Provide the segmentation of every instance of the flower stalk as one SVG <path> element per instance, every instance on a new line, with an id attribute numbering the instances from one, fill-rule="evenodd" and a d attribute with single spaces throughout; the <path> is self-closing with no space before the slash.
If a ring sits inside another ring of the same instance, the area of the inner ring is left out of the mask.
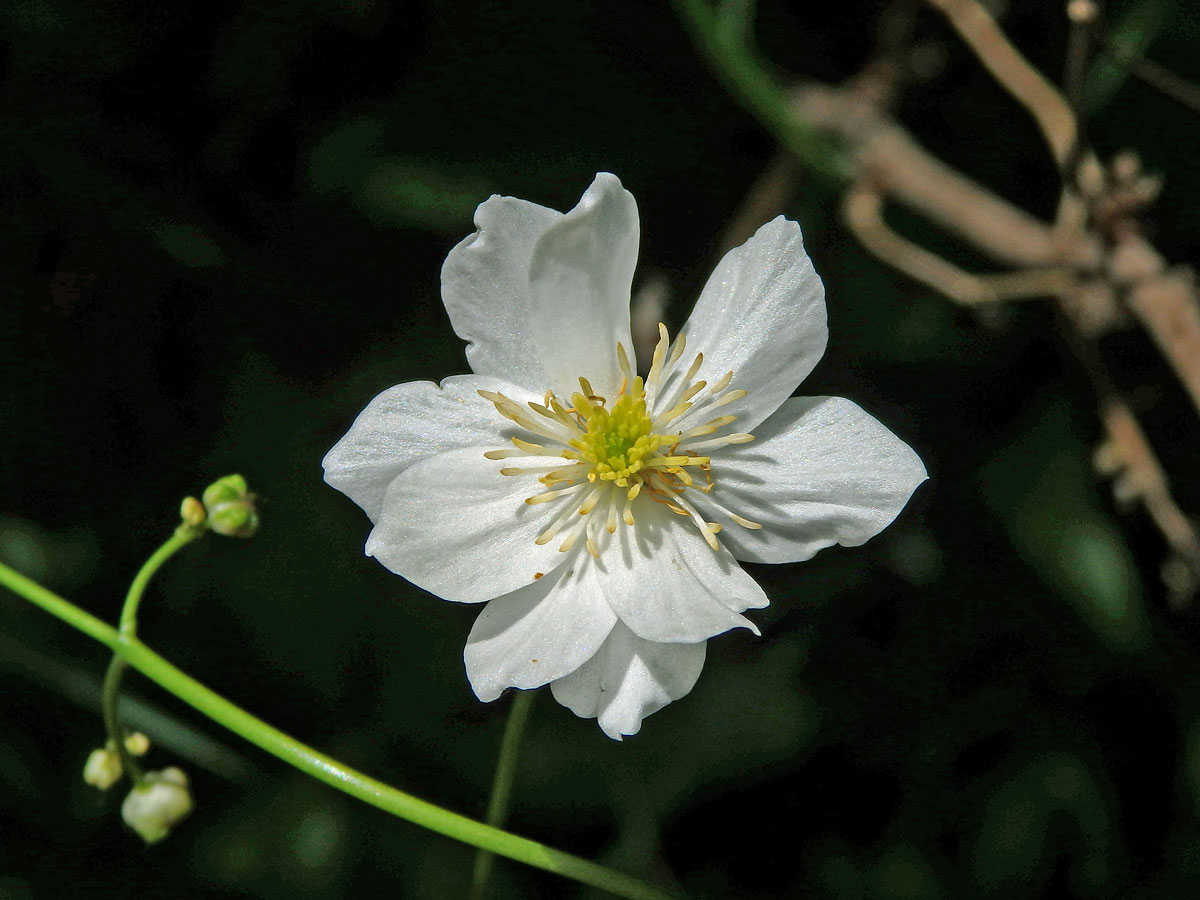
<path id="1" fill-rule="evenodd" d="M 520 746 L 529 717 L 535 695 L 535 691 L 517 691 L 510 708 L 497 760 L 497 765 L 485 820 L 490 826 L 502 827 L 507 816 L 519 754 Z M 494 854 L 480 849 L 475 858 L 470 896 L 471 900 L 484 900 L 494 861 Z"/>
<path id="2" fill-rule="evenodd" d="M 171 664 L 134 636 L 123 636 L 113 627 L 0 562 L 0 584 L 113 651 L 138 672 L 212 720 L 288 764 L 346 794 L 414 824 L 462 842 L 630 900 L 672 900 L 673 896 L 637 879 L 573 855 L 452 812 L 380 782 L 308 746 L 240 708 Z"/>
<path id="3" fill-rule="evenodd" d="M 157 571 L 178 551 L 205 533 L 203 518 L 198 523 L 193 516 L 189 519 L 185 512 L 184 520 L 176 529 L 172 536 L 149 557 L 136 574 L 125 597 L 119 621 L 118 639 L 136 639 L 138 609 L 146 588 Z M 121 684 L 128 663 L 115 651 L 104 677 L 101 700 L 102 714 L 109 743 L 120 762 L 121 769 L 130 779 L 135 788 L 143 787 L 145 780 L 143 771 L 129 750 L 119 721 L 118 706 Z"/>

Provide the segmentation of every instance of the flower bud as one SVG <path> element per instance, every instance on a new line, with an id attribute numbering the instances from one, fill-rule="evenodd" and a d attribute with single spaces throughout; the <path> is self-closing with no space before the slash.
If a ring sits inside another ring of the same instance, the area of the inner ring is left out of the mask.
<path id="1" fill-rule="evenodd" d="M 203 502 L 208 511 L 210 529 L 216 533 L 232 537 L 251 537 L 256 533 L 259 524 L 254 495 L 249 492 L 245 479 L 240 475 L 234 474 L 217 480 L 203 492 Z"/>
<path id="2" fill-rule="evenodd" d="M 183 524 L 194 529 L 204 524 L 206 517 L 206 513 L 203 503 L 194 497 L 189 496 L 184 499 L 181 505 L 180 514 Z"/>
<path id="3" fill-rule="evenodd" d="M 120 779 L 123 773 L 121 762 L 117 753 L 109 747 L 93 749 L 86 762 L 83 772 L 84 782 L 101 790 L 107 790 Z"/>
<path id="4" fill-rule="evenodd" d="M 132 732 L 126 736 L 124 741 L 125 747 L 128 753 L 133 756 L 138 757 L 144 756 L 148 751 L 150 747 L 150 742 L 146 735 L 140 732 Z"/>
<path id="5" fill-rule="evenodd" d="M 133 788 L 123 802 L 121 811 L 123 820 L 149 844 L 157 843 L 167 836 L 175 825 L 182 821 L 193 809 L 193 800 L 188 787 L 188 778 L 180 768 L 169 767 L 161 771 L 147 773 L 142 784 Z"/>

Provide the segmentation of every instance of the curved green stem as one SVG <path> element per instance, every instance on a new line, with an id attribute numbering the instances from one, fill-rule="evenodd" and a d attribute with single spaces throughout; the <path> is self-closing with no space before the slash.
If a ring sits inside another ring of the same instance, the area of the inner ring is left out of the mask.
<path id="1" fill-rule="evenodd" d="M 206 530 L 201 526 L 189 526 L 181 523 L 176 529 L 173 535 L 148 558 L 136 574 L 126 595 L 119 622 L 119 630 L 122 635 L 132 636 L 136 634 L 138 608 L 143 594 L 150 581 L 164 563 L 180 549 L 205 534 Z"/>
<path id="2" fill-rule="evenodd" d="M 697 47 L 713 66 L 719 79 L 740 104 L 789 151 L 802 160 L 813 170 L 840 184 L 849 178 L 849 166 L 845 156 L 836 145 L 800 117 L 790 105 L 785 92 L 755 54 L 749 43 L 748 7 L 735 16 L 721 14 L 705 0 L 674 0 L 675 9 Z M 737 22 L 737 27 L 731 27 L 730 18 Z"/>
<path id="3" fill-rule="evenodd" d="M 206 533 L 204 528 L 181 524 L 170 538 L 147 559 L 134 577 L 124 601 L 119 623 L 119 635 L 132 639 L 136 636 L 138 607 L 145 590 L 155 573 L 177 550 Z M 124 731 L 120 724 L 118 709 L 120 687 L 127 664 L 115 651 L 104 679 L 102 693 L 102 714 L 108 738 L 120 760 L 122 769 L 130 778 L 135 787 L 141 785 L 144 779 L 142 769 L 126 747 Z"/>
<path id="4" fill-rule="evenodd" d="M 127 774 L 135 787 L 141 785 L 144 780 L 143 771 L 126 746 L 124 730 L 121 728 L 118 713 L 118 703 L 120 684 L 127 665 L 121 657 L 114 653 L 106 673 L 103 684 L 101 702 L 103 719 L 108 738 L 119 758 L 123 772 Z"/>
<path id="5" fill-rule="evenodd" d="M 522 690 L 517 692 L 511 705 L 502 740 L 490 798 L 485 820 L 490 826 L 502 827 L 506 818 L 519 755 L 520 744 L 529 716 L 535 692 Z M 494 861 L 494 854 L 481 849 L 476 855 L 474 866 L 470 896 L 472 900 L 484 900 Z"/>
<path id="6" fill-rule="evenodd" d="M 306 745 L 257 718 L 185 674 L 136 638 L 124 636 L 107 624 L 0 563 L 0 584 L 113 650 L 132 667 L 209 718 L 299 770 L 379 809 L 445 836 L 631 900 L 671 900 L 671 895 L 636 879 L 581 858 L 441 808 L 378 781 Z"/>

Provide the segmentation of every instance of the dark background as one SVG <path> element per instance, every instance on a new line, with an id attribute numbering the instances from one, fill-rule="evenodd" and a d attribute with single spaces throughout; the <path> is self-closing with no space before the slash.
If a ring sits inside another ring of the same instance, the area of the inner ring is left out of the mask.
<path id="1" fill-rule="evenodd" d="M 142 613 L 142 637 L 185 670 L 274 724 L 395 785 L 469 815 L 482 815 L 508 701 L 478 704 L 462 672 L 461 651 L 475 611 L 421 593 L 361 554 L 367 518 L 321 480 L 320 459 L 371 397 L 391 384 L 467 371 L 437 294 L 440 263 L 492 191 L 569 209 L 599 169 L 616 172 L 639 201 L 643 235 L 639 281 L 658 274 L 671 286 L 670 325 L 677 328 L 710 267 L 722 230 L 776 149 L 762 129 L 724 94 L 667 5 L 648 2 L 344 2 L 179 4 L 24 0 L 0 6 L 0 274 L 0 558 L 111 621 L 130 576 L 175 524 L 179 499 L 229 471 L 243 472 L 261 497 L 262 533 L 248 544 L 212 537 L 184 551 L 156 580 Z M 1099 435 L 1093 394 L 1048 308 L 1032 303 L 975 313 L 957 308 L 868 258 L 838 223 L 836 188 L 809 177 L 790 206 L 829 289 L 830 352 L 800 392 L 851 396 L 919 450 L 932 476 L 892 528 L 860 550 L 831 549 L 802 566 L 748 567 L 774 601 L 756 616 L 763 638 L 741 632 L 714 639 L 700 684 L 622 745 L 542 696 L 524 748 L 511 824 L 516 831 L 704 898 L 1189 897 L 1200 875 L 1200 621 L 1195 608 L 1170 611 L 1158 573 L 1164 544 L 1141 512 L 1118 510 L 1089 462 Z M 234 738 L 138 676 L 130 676 L 126 717 L 155 740 L 150 766 L 181 764 L 192 776 L 198 808 L 166 843 L 147 849 L 119 821 L 120 788 L 104 795 L 81 783 L 83 760 L 104 738 L 97 704 L 103 649 L 6 592 L 0 601 L 0 897 L 463 897 L 474 851 L 349 800 Z M 908 90 L 897 112 L 929 148 L 1032 212 L 1052 216 L 1058 182 L 1033 126 L 929 12 L 915 31 L 940 67 Z M 1089 132 L 1102 155 L 1133 146 L 1167 184 L 1152 220 L 1157 246 L 1178 264 L 1200 259 L 1198 117 L 1136 82 L 1124 82 L 1097 111 Z M 781 70 L 833 81 L 853 75 L 871 55 L 882 1 L 786 4 L 762 0 L 756 39 Z M 1146 339 L 1131 332 L 1105 341 L 1106 358 L 1144 416 L 1185 510 L 1200 510 L 1197 417 Z M 1186 0 L 1108 3 L 1111 16 L 1143 13 L 1150 58 L 1199 79 L 1200 19 Z M 1019 44 L 1053 79 L 1061 75 L 1067 36 L 1060 3 L 1012 0 L 1004 22 Z M 597 896 L 557 878 L 499 861 L 494 896 Z M 962 251 L 903 214 L 895 221 L 934 248 Z"/>

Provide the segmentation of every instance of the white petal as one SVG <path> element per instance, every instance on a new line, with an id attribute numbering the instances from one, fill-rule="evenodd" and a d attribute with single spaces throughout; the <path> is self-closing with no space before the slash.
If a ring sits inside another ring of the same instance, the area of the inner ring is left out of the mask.
<path id="1" fill-rule="evenodd" d="M 526 504 L 524 499 L 543 490 L 530 476 L 501 476 L 498 471 L 515 461 L 485 459 L 485 446 L 450 451 L 416 462 L 399 475 L 387 489 L 379 518 L 364 549 L 392 571 L 440 597 L 457 602 L 481 602 L 503 595 L 535 581 L 535 573 L 549 574 L 571 554 L 559 552 L 555 541 L 540 547 L 533 542 L 561 508 L 558 503 Z M 520 457 L 520 465 L 557 464 L 562 460 L 548 457 Z"/>
<path id="2" fill-rule="evenodd" d="M 707 282 L 684 329 L 689 352 L 702 351 L 706 358 L 696 377 L 715 384 L 729 369 L 735 373 L 730 387 L 748 390 L 749 395 L 722 408 L 721 413 L 738 416 L 737 430 L 750 431 L 783 403 L 814 367 L 824 352 L 828 335 L 823 286 L 803 246 L 799 225 L 780 217 L 761 227 L 749 241 L 725 255 Z"/>
<path id="3" fill-rule="evenodd" d="M 597 653 L 573 673 L 552 683 L 551 690 L 556 700 L 582 718 L 595 718 L 606 735 L 616 740 L 639 731 L 642 720 L 690 691 L 699 677 L 705 658 L 706 643 L 656 643 L 639 638 L 619 622 Z"/>
<path id="4" fill-rule="evenodd" d="M 720 537 L 738 559 L 771 563 L 801 561 L 830 545 L 859 546 L 891 523 L 927 474 L 922 461 L 911 448 L 853 402 L 839 397 L 792 398 L 755 430 L 756 442 L 725 449 L 713 462 L 714 487 L 712 500 L 737 514 L 763 525 L 762 530 L 750 530 L 728 523 Z M 711 510 L 714 521 L 725 521 L 720 512 Z M 706 505 L 702 498 L 696 504 L 703 509 Z"/>
<path id="5" fill-rule="evenodd" d="M 456 333 L 469 342 L 465 352 L 473 372 L 503 378 L 542 395 L 549 386 L 546 373 L 533 347 L 534 339 L 528 270 L 536 242 L 553 223 L 563 218 L 562 213 L 512 197 L 493 196 L 478 207 L 474 219 L 477 231 L 451 250 L 441 270 L 442 298 Z"/>
<path id="6" fill-rule="evenodd" d="M 423 458 L 453 449 L 471 446 L 502 447 L 515 432 L 490 403 L 477 394 L 478 389 L 503 392 L 520 403 L 535 398 L 508 382 L 474 376 L 453 376 L 442 381 L 441 386 L 426 381 L 405 383 L 389 388 L 372 399 L 339 442 L 327 454 L 323 461 L 325 480 L 364 509 L 372 521 L 377 521 L 388 484 L 404 469 Z"/>
<path id="7" fill-rule="evenodd" d="M 635 507 L 636 526 L 620 528 L 590 567 L 617 616 L 638 636 L 651 641 L 694 643 L 736 627 L 745 627 L 758 634 L 756 626 L 738 613 L 749 608 L 764 608 L 769 602 L 764 592 L 725 549 L 712 551 L 692 521 L 675 515 L 645 496 Z"/>
<path id="8" fill-rule="evenodd" d="M 614 397 L 622 382 L 615 351 L 618 341 L 630 352 L 630 295 L 639 242 L 639 223 L 635 200 L 614 175 L 600 172 L 575 208 L 545 230 L 536 244 L 530 266 L 531 317 L 522 339 L 527 350 L 538 354 L 549 380 L 541 389 L 552 388 L 563 397 L 578 389 L 578 376 L 585 376 L 602 396 Z"/>
<path id="9" fill-rule="evenodd" d="M 531 689 L 562 677 L 577 669 L 595 654 L 616 623 L 616 617 L 592 581 L 583 583 L 571 566 L 560 566 L 556 571 L 533 583 L 489 602 L 477 618 L 467 643 L 464 656 L 468 677 L 477 696 L 486 703 L 495 700 L 508 687 Z"/>

